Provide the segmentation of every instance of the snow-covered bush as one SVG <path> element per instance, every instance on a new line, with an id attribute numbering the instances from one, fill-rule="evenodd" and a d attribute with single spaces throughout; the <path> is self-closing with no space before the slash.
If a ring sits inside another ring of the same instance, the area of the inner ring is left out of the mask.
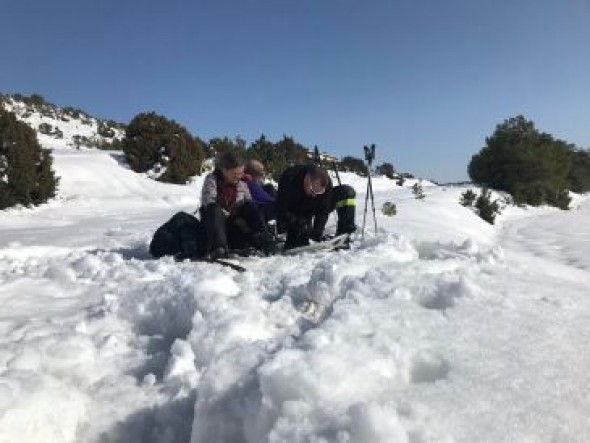
<path id="1" fill-rule="evenodd" d="M 424 199 L 425 197 L 422 186 L 420 182 L 416 182 L 412 187 L 412 190 L 413 194 L 416 199 Z"/>
<path id="2" fill-rule="evenodd" d="M 387 201 L 383 204 L 382 209 L 382 213 L 387 216 L 391 217 L 397 214 L 397 209 L 395 203 L 388 201 Z"/>

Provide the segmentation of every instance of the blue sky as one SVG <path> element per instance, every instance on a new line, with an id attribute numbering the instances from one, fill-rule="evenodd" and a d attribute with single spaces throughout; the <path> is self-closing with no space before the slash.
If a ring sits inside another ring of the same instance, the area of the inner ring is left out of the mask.
<path id="1" fill-rule="evenodd" d="M 301 143 L 340 155 L 362 156 L 362 145 L 377 144 L 377 164 L 388 160 L 399 170 L 442 181 L 467 179 L 466 166 L 499 122 L 522 113 L 540 129 L 581 147 L 590 148 L 590 3 L 586 0 L 198 0 L 102 0 L 94 2 L 75 0 L 23 0 L 2 2 L 1 17 L 2 61 L 0 65 L 0 93 L 39 93 L 57 105 L 79 107 L 94 115 L 126 123 L 138 113 L 152 110 L 178 121 L 199 137 L 240 136 L 250 142 L 262 134 L 275 141 L 288 134 Z"/>

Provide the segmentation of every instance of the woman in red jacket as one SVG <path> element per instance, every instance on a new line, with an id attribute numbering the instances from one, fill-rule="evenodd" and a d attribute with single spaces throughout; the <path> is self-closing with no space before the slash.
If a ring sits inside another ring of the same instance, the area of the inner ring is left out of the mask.
<path id="1" fill-rule="evenodd" d="M 201 218 L 204 223 L 206 232 L 208 253 L 211 258 L 222 258 L 227 257 L 229 249 L 245 250 L 250 246 L 259 249 L 268 254 L 273 252 L 274 242 L 265 228 L 264 218 L 260 209 L 252 200 L 250 193 L 246 184 L 241 180 L 244 173 L 244 160 L 238 155 L 231 152 L 220 153 L 216 160 L 214 172 L 206 176 L 203 184 L 201 200 Z"/>

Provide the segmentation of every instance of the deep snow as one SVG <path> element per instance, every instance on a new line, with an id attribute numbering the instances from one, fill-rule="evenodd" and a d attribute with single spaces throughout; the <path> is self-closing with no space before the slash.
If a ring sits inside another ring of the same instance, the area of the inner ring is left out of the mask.
<path id="1" fill-rule="evenodd" d="M 128 170 L 118 154 L 86 150 L 54 149 L 55 167 L 61 181 L 58 198 L 39 208 L 0 211 L 0 442 L 434 442 L 590 442 L 590 351 L 590 201 L 578 195 L 571 211 L 507 208 L 493 227 L 457 203 L 464 187 L 425 186 L 426 199 L 414 200 L 408 183 L 403 189 L 383 177 L 374 181 L 379 232 L 368 232 L 349 252 L 243 260 L 249 271 L 243 274 L 211 264 L 151 260 L 146 248 L 154 230 L 178 210 L 194 211 L 198 206 L 201 178 L 186 186 L 163 185 Z M 343 175 L 358 190 L 357 223 L 362 224 L 366 179 Z M 379 209 L 386 200 L 397 203 L 398 215 L 386 218 Z M 316 316 L 307 311 L 309 299 L 319 303 Z"/>

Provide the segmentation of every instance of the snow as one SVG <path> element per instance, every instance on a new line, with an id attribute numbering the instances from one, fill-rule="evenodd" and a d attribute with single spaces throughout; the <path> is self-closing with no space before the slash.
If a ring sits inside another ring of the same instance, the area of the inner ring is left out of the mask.
<path id="1" fill-rule="evenodd" d="M 105 137 L 98 135 L 98 129 L 99 123 L 97 119 L 87 116 L 84 118 L 74 118 L 70 116 L 62 116 L 62 119 L 57 118 L 57 114 L 65 114 L 63 109 L 55 106 L 47 107 L 48 111 L 45 115 L 36 107 L 26 105 L 26 104 L 11 97 L 5 97 L 4 109 L 15 114 L 18 119 L 26 123 L 32 128 L 37 131 L 37 136 L 39 141 L 43 147 L 55 149 L 60 148 L 72 148 L 76 146 L 74 136 L 85 137 L 91 139 L 105 141 Z M 61 131 L 62 137 L 60 138 L 39 132 L 38 127 L 43 124 L 50 125 L 51 128 Z M 121 129 L 113 129 L 114 133 L 114 138 L 120 139 L 125 135 Z"/>
<path id="2" fill-rule="evenodd" d="M 374 232 L 372 207 L 369 201 L 365 237 L 346 252 L 244 259 L 246 274 L 205 263 L 176 263 L 170 259 L 150 260 L 147 245 L 155 229 L 179 210 L 194 211 L 199 205 L 201 178 L 186 186 L 165 185 L 129 171 L 119 153 L 54 148 L 55 170 L 61 178 L 58 197 L 41 207 L 9 209 L 0 214 L 0 442 L 414 442 L 589 442 L 590 330 L 590 199 L 577 195 L 571 211 L 507 207 L 493 227 L 457 202 L 467 187 L 440 187 L 423 181 L 425 200 L 414 199 L 409 179 L 402 188 L 386 178 L 373 177 L 378 232 Z M 341 179 L 358 189 L 357 224 L 362 224 L 367 179 L 343 173 Z M 379 209 L 386 200 L 397 204 L 397 216 L 385 217 Z M 333 216 L 327 229 L 336 228 Z"/>

